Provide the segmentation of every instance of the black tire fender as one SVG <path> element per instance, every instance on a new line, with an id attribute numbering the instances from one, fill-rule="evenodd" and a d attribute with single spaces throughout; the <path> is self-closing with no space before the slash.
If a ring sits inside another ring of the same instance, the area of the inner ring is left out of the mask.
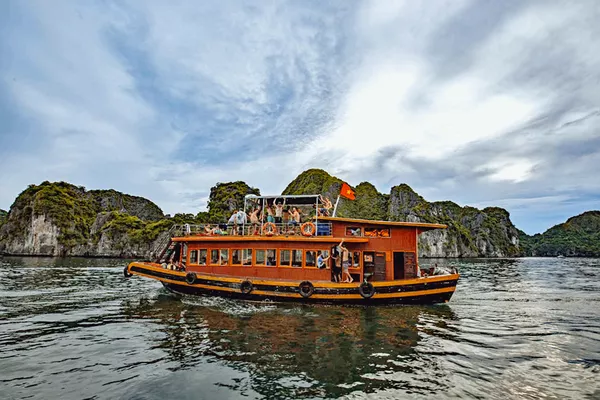
<path id="1" fill-rule="evenodd" d="M 185 279 L 188 284 L 192 285 L 196 282 L 197 278 L 195 273 L 191 272 L 188 272 L 186 275 Z"/>
<path id="2" fill-rule="evenodd" d="M 240 283 L 240 291 L 244 294 L 248 294 L 252 292 L 253 290 L 253 285 L 251 281 L 247 280 L 244 281 Z"/>
<path id="3" fill-rule="evenodd" d="M 132 274 L 128 271 L 128 266 L 125 266 L 123 272 L 124 277 L 127 278 L 129 278 L 134 275 Z"/>
<path id="4" fill-rule="evenodd" d="M 375 289 L 373 285 L 369 282 L 363 282 L 359 287 L 359 292 L 362 297 L 366 299 L 368 299 L 372 297 L 375 293 Z"/>
<path id="5" fill-rule="evenodd" d="M 309 298 L 314 292 L 314 285 L 309 281 L 304 281 L 299 284 L 298 288 L 299 292 L 303 298 Z"/>

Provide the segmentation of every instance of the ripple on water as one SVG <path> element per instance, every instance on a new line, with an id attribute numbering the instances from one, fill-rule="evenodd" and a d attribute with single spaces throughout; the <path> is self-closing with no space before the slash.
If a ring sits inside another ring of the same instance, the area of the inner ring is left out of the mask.
<path id="1" fill-rule="evenodd" d="M 422 260 L 459 267 L 462 276 L 455 295 L 448 305 L 397 307 L 355 307 L 309 306 L 263 302 L 242 302 L 217 298 L 173 297 L 159 283 L 139 278 L 123 279 L 122 271 L 125 260 L 6 258 L 0 260 L 0 398 L 64 399 L 161 398 L 378 398 L 477 398 L 528 399 L 599 398 L 600 350 L 600 262 L 588 259 Z"/>

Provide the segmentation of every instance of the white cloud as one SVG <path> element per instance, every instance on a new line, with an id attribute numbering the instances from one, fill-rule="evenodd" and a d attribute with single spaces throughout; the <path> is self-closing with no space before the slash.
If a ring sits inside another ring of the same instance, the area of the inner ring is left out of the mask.
<path id="1" fill-rule="evenodd" d="M 21 3 L 15 8 L 21 24 L 7 24 L 10 41 L 0 39 L 12 62 L 2 65 L 2 84 L 16 122 L 9 132 L 20 146 L 0 160 L 0 205 L 6 208 L 26 185 L 47 180 L 66 180 L 89 187 L 114 188 L 153 199 L 167 212 L 196 212 L 206 203 L 206 193 L 216 182 L 242 179 L 266 193 L 280 192 L 296 174 L 309 167 L 322 167 L 353 183 L 369 179 L 382 191 L 405 180 L 431 200 L 451 199 L 463 203 L 479 203 L 510 198 L 512 208 L 525 199 L 543 197 L 559 203 L 574 192 L 599 193 L 598 182 L 592 182 L 600 164 L 597 146 L 598 74 L 600 59 L 593 37 L 600 35 L 595 2 L 567 6 L 524 2 L 500 18 L 485 7 L 510 7 L 466 1 L 429 2 L 366 2 L 359 4 L 320 4 L 324 9 L 300 2 L 247 4 L 185 1 L 82 4 L 56 3 Z M 20 132 L 19 119 L 27 119 L 27 134 Z"/>

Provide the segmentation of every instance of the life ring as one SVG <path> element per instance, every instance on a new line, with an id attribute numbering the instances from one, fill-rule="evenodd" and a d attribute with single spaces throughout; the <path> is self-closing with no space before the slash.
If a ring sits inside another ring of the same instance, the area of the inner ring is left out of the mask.
<path id="1" fill-rule="evenodd" d="M 275 224 L 271 222 L 267 222 L 263 227 L 263 231 L 266 236 L 272 236 L 277 233 L 277 229 Z"/>
<path id="2" fill-rule="evenodd" d="M 197 278 L 195 273 L 191 272 L 188 272 L 186 275 L 185 279 L 187 283 L 191 285 L 195 283 Z"/>
<path id="3" fill-rule="evenodd" d="M 314 292 L 314 287 L 312 283 L 308 281 L 303 281 L 298 285 L 299 292 L 303 298 L 309 298 Z"/>
<path id="4" fill-rule="evenodd" d="M 125 266 L 123 271 L 124 277 L 129 278 L 132 276 L 134 275 L 130 273 L 129 274 L 128 268 L 129 267 Z"/>
<path id="5" fill-rule="evenodd" d="M 301 232 L 303 236 L 312 236 L 314 235 L 316 231 L 316 227 L 314 223 L 310 222 L 305 222 L 305 223 L 301 225 Z M 308 227 L 308 231 L 307 229 Z"/>
<path id="6" fill-rule="evenodd" d="M 359 292 L 362 297 L 366 299 L 368 299 L 372 297 L 375 293 L 375 289 L 373 285 L 369 282 L 363 282 L 359 287 Z"/>
<path id="7" fill-rule="evenodd" d="M 243 294 L 247 294 L 251 293 L 253 289 L 253 285 L 252 284 L 249 280 L 244 280 L 240 285 L 240 289 Z"/>

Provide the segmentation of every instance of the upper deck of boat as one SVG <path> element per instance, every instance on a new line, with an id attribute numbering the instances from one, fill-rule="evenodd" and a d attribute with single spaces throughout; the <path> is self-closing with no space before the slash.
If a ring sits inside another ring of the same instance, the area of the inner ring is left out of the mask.
<path id="1" fill-rule="evenodd" d="M 372 220 L 326 216 L 330 210 L 325 210 L 320 202 L 324 198 L 320 195 L 311 195 L 261 196 L 247 195 L 244 201 L 244 211 L 241 218 L 242 222 L 237 224 L 233 214 L 227 223 L 193 225 L 189 224 L 174 226 L 171 231 L 172 240 L 178 242 L 218 242 L 223 241 L 238 242 L 277 241 L 328 242 L 342 238 L 349 243 L 366 243 L 371 239 L 391 237 L 393 231 L 404 230 L 408 229 L 417 233 L 433 229 L 444 229 L 446 225 L 429 223 L 413 222 Z M 299 223 L 292 220 L 291 209 L 298 209 L 304 216 Z M 259 216 L 252 221 L 247 210 L 261 211 Z M 273 222 L 272 215 L 279 206 L 279 218 L 278 223 Z M 270 208 L 269 213 L 263 211 Z"/>

